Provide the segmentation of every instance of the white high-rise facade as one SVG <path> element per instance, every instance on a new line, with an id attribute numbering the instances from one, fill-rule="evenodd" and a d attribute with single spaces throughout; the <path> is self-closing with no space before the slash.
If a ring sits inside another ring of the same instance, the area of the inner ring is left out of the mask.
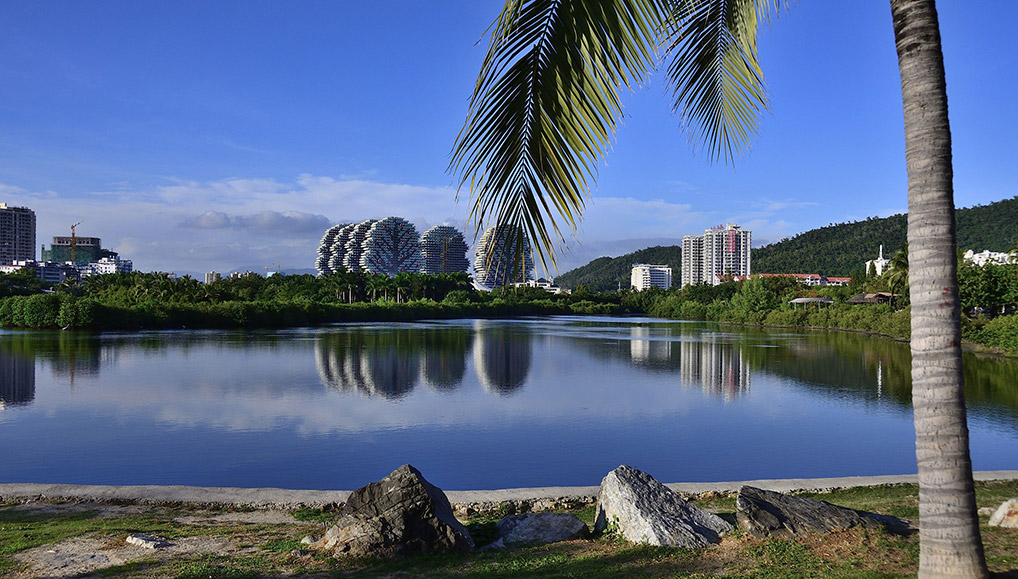
<path id="1" fill-rule="evenodd" d="M 749 276 L 751 272 L 751 231 L 742 229 L 733 223 L 705 230 L 702 236 L 683 236 L 681 286 L 700 283 L 719 285 L 727 276 Z"/>
<path id="2" fill-rule="evenodd" d="M 672 272 L 671 268 L 665 265 L 633 264 L 631 274 L 631 287 L 639 292 L 654 287 L 666 289 L 671 288 L 672 276 Z"/>

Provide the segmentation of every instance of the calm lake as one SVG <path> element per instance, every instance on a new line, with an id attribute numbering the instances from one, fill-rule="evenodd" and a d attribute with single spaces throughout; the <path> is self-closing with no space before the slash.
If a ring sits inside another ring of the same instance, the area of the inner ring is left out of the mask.
<path id="1" fill-rule="evenodd" d="M 417 466 L 432 483 L 449 490 L 561 485 L 596 485 L 609 470 L 625 462 L 667 482 L 915 473 L 914 440 L 910 402 L 908 345 L 851 333 L 766 331 L 643 318 L 555 317 L 512 320 L 466 320 L 389 324 L 355 324 L 277 331 L 198 331 L 86 334 L 67 332 L 0 332 L 0 482 L 254 486 L 319 489 L 353 489 L 380 478 L 404 462 Z M 979 470 L 1018 469 L 1018 361 L 966 357 L 966 390 L 974 467 Z"/>

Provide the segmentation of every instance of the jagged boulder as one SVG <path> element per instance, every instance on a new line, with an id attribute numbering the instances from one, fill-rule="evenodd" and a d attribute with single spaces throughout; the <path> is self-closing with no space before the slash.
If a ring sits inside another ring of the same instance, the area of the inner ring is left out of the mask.
<path id="1" fill-rule="evenodd" d="M 748 486 L 742 486 L 737 497 L 737 521 L 742 529 L 755 537 L 789 537 L 814 533 L 825 533 L 837 529 L 846 529 L 856 527 L 875 529 L 883 527 L 898 533 L 908 532 L 909 527 L 906 522 L 892 517 L 863 512 L 835 505 L 818 499 L 792 496 Z"/>
<path id="2" fill-rule="evenodd" d="M 734 528 L 729 523 L 717 516 L 684 501 L 681 497 L 648 474 L 623 464 L 609 473 L 602 481 L 598 496 L 595 530 L 602 531 L 610 527 L 629 541 L 660 545 L 697 548 L 720 542 L 720 536 Z"/>
<path id="3" fill-rule="evenodd" d="M 409 465 L 403 465 L 381 480 L 367 485 L 352 493 L 340 511 L 340 517 L 320 541 L 311 546 L 323 550 L 332 550 L 339 555 L 392 557 L 441 551 L 468 551 L 473 549 L 474 544 L 467 530 L 453 515 L 451 506 L 445 494 L 425 479 L 418 470 Z"/>
<path id="4" fill-rule="evenodd" d="M 991 516 L 988 522 L 989 526 L 998 526 L 1008 528 L 1018 528 L 1018 497 L 1004 502 L 995 511 Z"/>

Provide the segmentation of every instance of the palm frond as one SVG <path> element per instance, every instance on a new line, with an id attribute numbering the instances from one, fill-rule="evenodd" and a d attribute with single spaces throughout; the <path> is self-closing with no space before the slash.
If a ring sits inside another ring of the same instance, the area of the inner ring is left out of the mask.
<path id="1" fill-rule="evenodd" d="M 668 75 L 674 87 L 674 109 L 681 115 L 693 145 L 702 144 L 712 162 L 724 158 L 726 164 L 741 155 L 756 132 L 760 114 L 768 108 L 763 76 L 757 59 L 756 40 L 759 20 L 768 20 L 780 10 L 781 0 L 674 0 L 671 4 L 671 17 L 668 23 Z"/>
<path id="2" fill-rule="evenodd" d="M 457 175 L 459 191 L 468 185 L 471 199 L 470 221 L 521 228 L 531 240 L 544 269 L 555 264 L 555 244 L 564 240 L 562 224 L 574 231 L 584 207 L 589 184 L 596 178 L 597 162 L 605 156 L 622 114 L 619 91 L 640 82 L 654 64 L 657 35 L 665 20 L 667 0 L 507 0 L 504 10 L 490 29 L 490 44 L 477 80 L 466 120 L 454 144 L 449 170 Z"/>

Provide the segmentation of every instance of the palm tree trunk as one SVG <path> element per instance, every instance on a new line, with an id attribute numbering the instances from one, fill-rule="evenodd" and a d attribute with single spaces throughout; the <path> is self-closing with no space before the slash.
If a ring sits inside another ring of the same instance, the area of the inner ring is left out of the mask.
<path id="1" fill-rule="evenodd" d="M 890 0 L 899 62 L 903 98 L 909 206 L 908 229 L 910 276 L 913 401 L 919 488 L 920 534 L 920 577 L 987 577 L 987 570 L 978 526 L 964 401 L 954 215 L 952 155 L 945 78 L 937 15 L 933 0 Z"/>

